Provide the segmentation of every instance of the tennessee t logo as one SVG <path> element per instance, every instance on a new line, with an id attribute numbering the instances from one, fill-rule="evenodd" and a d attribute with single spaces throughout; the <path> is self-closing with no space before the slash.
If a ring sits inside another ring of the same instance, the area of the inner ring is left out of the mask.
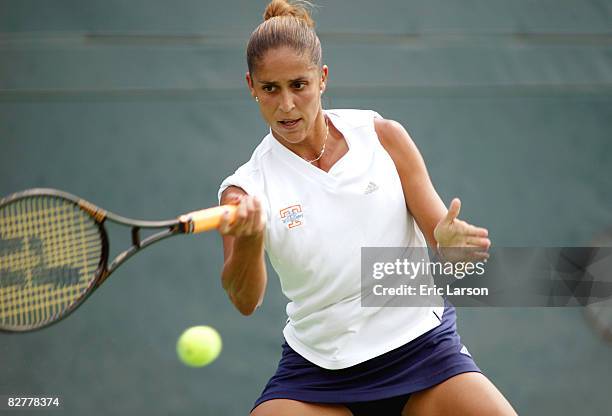
<path id="1" fill-rule="evenodd" d="M 283 223 L 287 225 L 289 229 L 302 225 L 303 214 L 301 205 L 293 205 L 286 208 L 280 210 L 280 216 Z"/>

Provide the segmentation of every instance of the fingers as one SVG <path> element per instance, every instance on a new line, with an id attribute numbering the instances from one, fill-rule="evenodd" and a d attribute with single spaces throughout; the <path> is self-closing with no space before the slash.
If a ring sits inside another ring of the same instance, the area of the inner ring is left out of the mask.
<path id="1" fill-rule="evenodd" d="M 221 218 L 219 224 L 218 228 L 219 232 L 223 235 L 225 235 L 229 234 L 231 219 L 230 212 L 226 211 Z"/>
<path id="2" fill-rule="evenodd" d="M 486 261 L 489 259 L 490 255 L 488 252 L 474 252 L 474 260 L 477 261 Z"/>
<path id="3" fill-rule="evenodd" d="M 474 237 L 488 237 L 488 230 L 484 228 L 480 227 L 478 227 L 468 224 L 468 228 L 466 232 L 466 234 Z"/>
<path id="4" fill-rule="evenodd" d="M 223 235 L 229 234 L 230 230 L 230 226 L 233 222 L 231 216 L 229 212 L 225 212 L 221 218 L 219 224 L 217 228 L 219 232 Z M 224 200 L 223 203 L 231 205 L 239 205 L 243 195 L 238 194 L 234 193 L 230 193 Z M 235 223 L 235 217 L 234 220 Z"/>
<path id="5" fill-rule="evenodd" d="M 262 232 L 265 226 L 265 219 L 260 201 L 257 197 L 249 195 L 245 195 L 236 199 L 238 207 L 235 215 L 234 222 L 230 221 L 230 216 L 226 213 L 221 220 L 218 229 L 222 235 L 230 235 L 238 237 L 247 236 L 251 236 Z"/>
<path id="6" fill-rule="evenodd" d="M 465 261 L 473 262 L 486 261 L 490 258 L 488 251 L 491 245 L 490 239 L 486 237 L 467 236 L 458 244 L 456 249 L 458 257 Z"/>
<path id="7" fill-rule="evenodd" d="M 460 262 L 465 263 L 469 263 L 473 264 L 483 262 L 481 263 L 485 263 L 488 261 L 489 255 L 488 253 L 484 252 L 471 252 L 467 255 L 466 255 L 462 258 L 461 258 Z"/>
<path id="8" fill-rule="evenodd" d="M 489 257 L 489 253 L 481 251 L 463 249 L 461 252 L 453 253 L 455 255 L 450 257 L 456 262 L 469 263 L 486 262 Z"/>
<path id="9" fill-rule="evenodd" d="M 472 247 L 481 247 L 486 250 L 490 247 L 491 243 L 489 239 L 488 238 L 474 237 L 467 237 L 465 241 L 466 245 Z"/>
<path id="10" fill-rule="evenodd" d="M 228 196 L 228 203 L 234 205 L 238 205 L 244 196 L 239 194 L 233 193 Z"/>
<path id="11" fill-rule="evenodd" d="M 452 226 L 457 227 L 457 232 L 459 232 L 466 235 L 480 237 L 488 237 L 488 230 L 481 227 L 477 227 L 466 222 L 458 219 L 461 207 L 461 202 L 459 198 L 455 198 L 451 201 L 446 218 L 448 223 L 452 223 Z"/>
<path id="12" fill-rule="evenodd" d="M 454 198 L 451 202 L 446 216 L 438 225 L 434 231 L 434 235 L 440 247 L 446 248 L 446 252 L 449 257 L 457 261 L 470 261 L 474 262 L 485 261 L 490 257 L 488 251 L 491 245 L 488 230 L 485 228 L 475 226 L 457 218 L 461 208 L 461 202 L 458 198 Z"/>
<path id="13" fill-rule="evenodd" d="M 264 213 L 260 199 L 254 196 L 253 203 L 253 224 L 252 233 L 259 233 L 264 229 L 265 225 L 265 218 Z"/>
<path id="14" fill-rule="evenodd" d="M 453 222 L 453 226 L 457 229 L 454 231 L 465 236 L 474 237 L 481 237 L 485 238 L 488 237 L 488 230 L 485 228 L 475 226 L 468 223 L 462 220 L 457 219 Z"/>
<path id="15" fill-rule="evenodd" d="M 441 257 L 444 261 L 471 263 L 474 263 L 483 261 L 485 262 L 489 259 L 490 255 L 486 250 L 481 247 L 463 246 L 465 247 L 444 247 L 438 250 L 441 255 Z"/>
<path id="16" fill-rule="evenodd" d="M 437 249 L 443 261 L 469 263 L 486 262 L 489 258 L 489 253 L 481 247 L 462 246 L 464 247 L 441 247 Z"/>
<path id="17" fill-rule="evenodd" d="M 250 197 L 246 199 L 246 204 L 247 216 L 245 222 L 244 229 L 246 235 L 251 235 L 255 234 L 260 231 L 261 213 L 261 206 L 257 197 Z"/>
<path id="18" fill-rule="evenodd" d="M 458 216 L 460 211 L 461 206 L 461 202 L 459 198 L 454 198 L 451 202 L 446 217 L 446 219 L 448 223 L 452 223 Z"/>
<path id="19" fill-rule="evenodd" d="M 235 219 L 228 229 L 228 234 L 236 236 L 240 236 L 248 234 L 249 222 L 249 208 L 248 210 L 249 200 L 253 198 L 249 196 L 244 196 L 239 203 L 238 208 L 236 212 Z"/>

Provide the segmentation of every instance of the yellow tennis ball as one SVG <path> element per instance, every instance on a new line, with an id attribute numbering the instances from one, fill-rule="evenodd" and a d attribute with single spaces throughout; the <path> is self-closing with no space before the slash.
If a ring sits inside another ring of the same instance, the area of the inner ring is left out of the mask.
<path id="1" fill-rule="evenodd" d="M 218 332 L 213 328 L 209 326 L 194 326 L 184 331 L 179 338 L 176 347 L 179 359 L 186 365 L 192 367 L 201 367 L 209 364 L 217 358 L 221 351 L 222 347 L 222 341 Z"/>

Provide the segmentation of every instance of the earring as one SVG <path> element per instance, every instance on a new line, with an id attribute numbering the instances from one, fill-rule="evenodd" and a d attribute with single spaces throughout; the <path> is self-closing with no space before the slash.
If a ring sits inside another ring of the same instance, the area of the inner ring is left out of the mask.
<path id="1" fill-rule="evenodd" d="M 259 99 L 256 95 L 255 97 L 255 101 L 258 102 L 259 102 Z"/>

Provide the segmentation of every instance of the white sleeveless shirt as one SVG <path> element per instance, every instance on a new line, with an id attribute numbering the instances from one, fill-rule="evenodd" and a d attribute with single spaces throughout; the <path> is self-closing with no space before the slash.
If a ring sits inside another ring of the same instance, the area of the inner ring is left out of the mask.
<path id="1" fill-rule="evenodd" d="M 281 144 L 270 134 L 264 137 L 247 162 L 221 184 L 219 195 L 230 185 L 238 186 L 247 193 L 261 198 L 267 214 L 265 247 L 272 265 L 279 276 L 283 293 L 291 300 L 286 307 L 288 318 L 283 334 L 288 344 L 306 359 L 325 369 L 338 369 L 352 366 L 399 347 L 439 325 L 444 306 L 428 307 L 361 307 L 361 247 L 426 247 L 425 238 L 407 209 L 399 176 L 393 161 L 380 142 L 374 128 L 374 118 L 381 116 L 373 110 L 324 110 L 332 124 L 344 135 L 349 151 L 326 172 L 307 162 Z"/>

